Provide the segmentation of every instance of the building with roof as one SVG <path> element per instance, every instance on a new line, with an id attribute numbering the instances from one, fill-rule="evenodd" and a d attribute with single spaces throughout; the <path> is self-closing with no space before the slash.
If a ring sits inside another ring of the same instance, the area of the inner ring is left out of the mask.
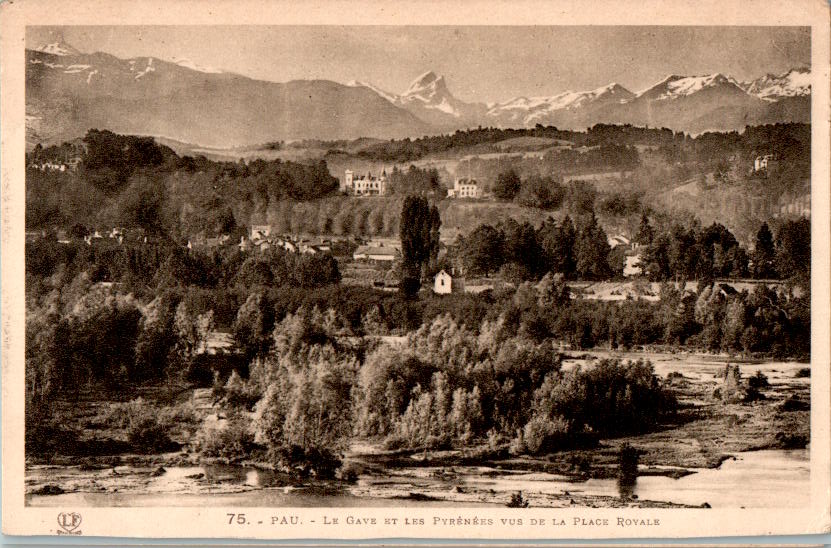
<path id="1" fill-rule="evenodd" d="M 359 246 L 353 254 L 353 260 L 358 261 L 380 262 L 385 263 L 392 263 L 401 256 L 400 251 L 392 247 L 378 246 Z"/>
<path id="2" fill-rule="evenodd" d="M 776 155 L 772 154 L 766 154 L 761 156 L 757 156 L 754 162 L 754 171 L 757 172 L 762 171 L 766 171 L 774 168 L 777 164 L 777 159 Z"/>
<path id="3" fill-rule="evenodd" d="M 447 194 L 447 198 L 481 198 L 481 190 L 476 179 L 455 179 L 453 188 L 448 189 Z"/>
<path id="4" fill-rule="evenodd" d="M 351 170 L 346 170 L 343 181 L 340 188 L 341 192 L 352 195 L 359 196 L 382 196 L 386 194 L 387 188 L 387 180 L 386 171 L 383 171 L 380 177 L 375 177 L 369 172 L 365 175 L 358 175 Z"/>
<path id="5" fill-rule="evenodd" d="M 464 278 L 458 277 L 454 277 L 442 269 L 434 278 L 433 290 L 435 294 L 445 295 L 455 293 L 461 293 L 465 292 Z"/>

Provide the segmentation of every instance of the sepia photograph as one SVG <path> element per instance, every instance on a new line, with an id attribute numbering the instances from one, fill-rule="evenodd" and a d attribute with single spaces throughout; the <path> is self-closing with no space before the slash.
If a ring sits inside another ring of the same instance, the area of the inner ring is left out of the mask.
<path id="1" fill-rule="evenodd" d="M 812 356 L 812 228 L 813 167 L 812 89 L 828 67 L 812 67 L 812 26 L 349 24 L 227 25 L 25 24 L 21 84 L 25 108 L 20 179 L 21 283 L 14 321 L 21 324 L 20 437 L 22 507 L 48 516 L 40 534 L 81 534 L 93 508 L 222 509 L 213 520 L 227 527 L 226 536 L 280 536 L 292 526 L 372 526 L 384 520 L 361 509 L 403 508 L 414 536 L 418 526 L 464 526 L 468 536 L 495 535 L 486 526 L 540 524 L 551 538 L 567 527 L 632 525 L 644 536 L 666 516 L 713 516 L 731 510 L 804 511 L 828 504 L 812 497 L 813 467 L 828 461 L 827 437 L 817 462 L 812 423 L 812 388 L 818 374 L 827 387 L 828 363 Z M 346 510 L 339 514 L 283 512 L 289 508 Z M 592 509 L 619 512 L 596 524 Z"/>

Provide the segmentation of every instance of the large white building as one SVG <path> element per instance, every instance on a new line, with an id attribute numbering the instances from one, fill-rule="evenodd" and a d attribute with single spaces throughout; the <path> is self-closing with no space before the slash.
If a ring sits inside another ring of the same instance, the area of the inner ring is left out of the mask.
<path id="1" fill-rule="evenodd" d="M 473 179 L 460 179 L 455 179 L 453 188 L 448 189 L 447 193 L 447 197 L 452 198 L 477 198 L 481 197 L 481 192 L 477 181 Z"/>
<path id="2" fill-rule="evenodd" d="M 382 196 L 386 194 L 387 177 L 385 171 L 377 178 L 368 173 L 365 175 L 357 175 L 351 170 L 346 170 L 345 175 L 340 190 L 345 193 L 358 196 L 371 196 L 375 195 Z"/>

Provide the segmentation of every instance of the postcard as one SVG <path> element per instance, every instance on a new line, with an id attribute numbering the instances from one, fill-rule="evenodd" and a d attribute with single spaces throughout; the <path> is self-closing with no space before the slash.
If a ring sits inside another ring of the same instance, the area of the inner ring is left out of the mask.
<path id="1" fill-rule="evenodd" d="M 2 217 L 2 532 L 23 535 L 286 539 L 556 539 L 684 537 L 822 533 L 831 527 L 829 420 L 829 6 L 815 1 L 690 2 L 325 2 L 46 2 L 5 3 L 0 10 Z"/>

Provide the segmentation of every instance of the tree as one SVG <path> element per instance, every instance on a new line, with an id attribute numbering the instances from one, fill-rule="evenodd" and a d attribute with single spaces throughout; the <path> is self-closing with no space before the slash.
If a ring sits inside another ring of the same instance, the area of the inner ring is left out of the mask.
<path id="1" fill-rule="evenodd" d="M 273 340 L 271 331 L 274 323 L 274 309 L 260 293 L 252 293 L 240 308 L 233 326 L 233 335 L 236 345 L 249 362 L 253 357 L 261 357 L 266 354 Z"/>
<path id="2" fill-rule="evenodd" d="M 439 231 L 441 223 L 439 212 L 435 206 L 431 207 L 425 197 L 409 196 L 404 201 L 401 215 L 400 230 L 400 236 L 402 248 L 402 287 L 408 295 L 412 295 L 419 289 L 421 279 L 425 274 L 431 263 L 435 263 L 439 248 Z"/>
<path id="3" fill-rule="evenodd" d="M 772 278 L 776 275 L 775 270 L 775 249 L 773 237 L 766 221 L 759 229 L 756 235 L 755 245 L 752 257 L 753 265 L 753 277 L 759 279 L 765 279 Z"/>
<path id="4" fill-rule="evenodd" d="M 546 271 L 563 274 L 567 279 L 572 278 L 575 272 L 575 258 L 576 230 L 570 217 L 567 214 L 557 226 L 550 218 L 543 223 L 538 236 L 542 252 L 542 257 Z"/>
<path id="5" fill-rule="evenodd" d="M 775 256 L 776 269 L 780 275 L 806 284 L 810 279 L 811 255 L 811 228 L 809 220 L 804 218 L 796 221 L 786 221 L 781 227 L 777 235 L 775 247 L 776 251 Z"/>
<path id="6" fill-rule="evenodd" d="M 542 260 L 542 254 L 534 227 L 527 221 L 521 224 L 511 218 L 504 222 L 501 227 L 504 237 L 504 254 L 506 263 L 515 263 L 523 266 L 534 279 L 543 273 L 544 267 Z"/>
<path id="7" fill-rule="evenodd" d="M 592 214 L 581 231 L 576 243 L 576 270 L 579 277 L 586 280 L 599 280 L 608 279 L 613 275 L 608 262 L 610 249 L 606 233 L 597 222 L 596 217 Z"/>
<path id="8" fill-rule="evenodd" d="M 479 225 L 462 243 L 462 258 L 467 272 L 474 275 L 487 275 L 499 269 L 504 262 L 503 252 L 504 248 L 504 236 L 502 232 L 489 225 Z"/>
<path id="9" fill-rule="evenodd" d="M 648 246 L 652 243 L 654 236 L 654 232 L 649 222 L 649 220 L 645 212 L 641 216 L 640 224 L 636 238 L 636 242 L 642 246 Z"/>
<path id="10" fill-rule="evenodd" d="M 511 168 L 506 171 L 501 172 L 498 176 L 493 188 L 493 193 L 498 199 L 510 201 L 514 199 L 521 187 L 521 181 L 515 170 Z"/>
<path id="11" fill-rule="evenodd" d="M 561 205 L 565 194 L 565 190 L 553 177 L 547 177 L 533 176 L 524 181 L 517 196 L 517 201 L 527 207 L 533 207 L 543 209 L 553 209 Z"/>

